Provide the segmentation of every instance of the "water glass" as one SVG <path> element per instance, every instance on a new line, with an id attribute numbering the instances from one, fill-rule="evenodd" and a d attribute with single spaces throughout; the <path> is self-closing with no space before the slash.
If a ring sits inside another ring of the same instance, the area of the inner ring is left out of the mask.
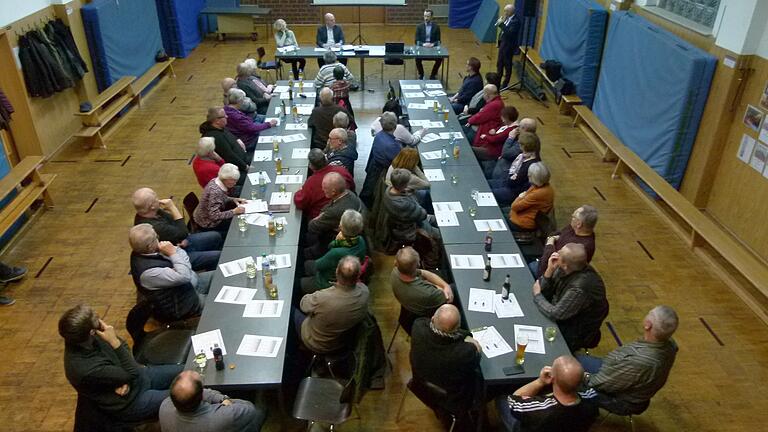
<path id="1" fill-rule="evenodd" d="M 251 200 L 255 200 L 259 199 L 259 192 L 257 188 L 253 187 L 251 190 L 250 194 Z"/>
<path id="2" fill-rule="evenodd" d="M 469 215 L 473 218 L 476 216 L 477 212 L 477 208 L 474 206 L 470 206 L 468 210 Z"/>
<path id="3" fill-rule="evenodd" d="M 458 183 L 458 176 L 454 174 L 452 175 L 451 176 L 451 183 L 455 185 L 456 184 Z"/>
<path id="4" fill-rule="evenodd" d="M 471 189 L 471 198 L 476 201 L 477 201 L 479 195 L 479 191 L 477 189 L 473 189 L 472 191 Z"/>
<path id="5" fill-rule="evenodd" d="M 248 228 L 247 225 L 246 218 L 245 220 L 245 215 L 241 214 L 242 215 L 238 215 L 238 227 L 240 232 L 246 232 Z"/>
<path id="6" fill-rule="evenodd" d="M 246 265 L 246 274 L 249 280 L 250 279 L 255 279 L 257 275 L 257 268 L 255 262 L 248 262 Z"/>
<path id="7" fill-rule="evenodd" d="M 557 332 L 557 328 L 553 326 L 550 326 L 545 328 L 545 334 L 544 332 L 545 339 L 549 342 L 554 342 Z"/>

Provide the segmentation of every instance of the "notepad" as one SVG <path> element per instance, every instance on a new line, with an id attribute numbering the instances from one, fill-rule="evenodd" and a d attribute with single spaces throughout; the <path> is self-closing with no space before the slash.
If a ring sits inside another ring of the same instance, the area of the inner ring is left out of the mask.
<path id="1" fill-rule="evenodd" d="M 463 212 L 463 208 L 461 202 L 455 201 L 453 202 L 433 202 L 433 207 L 435 211 L 444 211 L 459 212 Z"/>
<path id="2" fill-rule="evenodd" d="M 307 130 L 308 128 L 307 124 L 305 123 L 290 123 L 285 125 L 285 130 Z"/>
<path id="3" fill-rule="evenodd" d="M 307 159 L 310 149 L 308 148 L 293 148 L 291 158 L 294 159 Z"/>
<path id="4" fill-rule="evenodd" d="M 416 109 L 419 110 L 426 110 L 430 108 L 430 106 L 426 104 L 422 103 L 414 103 L 412 102 L 407 105 L 407 108 L 410 110 Z"/>
<path id="5" fill-rule="evenodd" d="M 284 300 L 254 300 L 247 303 L 244 309 L 243 317 L 250 318 L 280 318 L 283 308 Z"/>
<path id="6" fill-rule="evenodd" d="M 494 294 L 494 311 L 498 318 L 524 317 L 524 314 L 514 294 L 510 292 L 508 299 L 504 300 L 501 294 Z"/>
<path id="7" fill-rule="evenodd" d="M 207 359 L 213 359 L 213 350 L 214 344 L 221 348 L 223 356 L 227 354 L 220 329 L 217 329 L 191 336 L 191 339 L 194 353 L 198 354 L 202 351 L 205 352 Z"/>
<path id="8" fill-rule="evenodd" d="M 430 89 L 442 89 L 442 84 L 438 83 L 427 83 L 426 85 L 425 83 L 425 88 Z"/>
<path id="9" fill-rule="evenodd" d="M 220 268 L 224 277 L 228 277 L 243 273 L 246 271 L 246 265 L 249 263 L 255 263 L 253 257 L 249 256 L 247 257 L 219 264 L 219 268 Z"/>
<path id="10" fill-rule="evenodd" d="M 457 270 L 462 269 L 484 269 L 485 267 L 484 261 L 482 255 L 451 255 L 450 260 L 452 268 Z"/>
<path id="11" fill-rule="evenodd" d="M 225 285 L 222 287 L 214 301 L 219 303 L 240 304 L 246 304 L 252 300 L 258 289 L 237 287 Z"/>
<path id="12" fill-rule="evenodd" d="M 436 134 L 432 133 L 428 133 L 421 138 L 421 141 L 425 143 L 429 143 L 440 139 L 440 136 Z"/>
<path id="13" fill-rule="evenodd" d="M 273 192 L 270 197 L 269 205 L 290 205 L 292 193 L 290 192 Z"/>
<path id="14" fill-rule="evenodd" d="M 507 227 L 505 223 L 502 219 L 479 219 L 473 221 L 475 225 L 477 231 L 481 232 L 494 231 L 506 231 Z"/>
<path id="15" fill-rule="evenodd" d="M 283 338 L 281 337 L 276 337 L 253 335 L 245 334 L 237 351 L 237 355 L 264 357 L 277 357 Z"/>
<path id="16" fill-rule="evenodd" d="M 443 153 L 439 150 L 437 151 L 422 152 L 421 155 L 425 160 L 431 160 L 440 159 Z"/>
<path id="17" fill-rule="evenodd" d="M 482 207 L 489 206 L 498 206 L 495 198 L 492 192 L 480 192 L 477 196 L 476 201 L 478 206 Z"/>
<path id="18" fill-rule="evenodd" d="M 262 178 L 264 179 L 264 183 L 267 184 L 271 183 L 271 179 L 266 171 L 260 171 L 262 172 L 258 172 L 250 173 L 248 174 L 248 178 L 251 184 L 251 185 L 255 186 L 259 184 L 260 179 Z"/>
<path id="19" fill-rule="evenodd" d="M 425 169 L 424 172 L 425 177 L 430 181 L 445 181 L 445 177 L 442 170 L 440 169 Z"/>
<path id="20" fill-rule="evenodd" d="M 308 139 L 302 133 L 298 133 L 298 134 L 285 135 L 282 137 L 283 141 L 284 142 L 288 143 L 300 141 Z"/>
<path id="21" fill-rule="evenodd" d="M 488 358 L 492 358 L 514 351 L 493 325 L 484 329 L 472 332 L 473 334 L 473 338 L 479 342 L 481 346 L 483 354 Z"/>
<path id="22" fill-rule="evenodd" d="M 435 210 L 434 216 L 439 227 L 443 227 L 460 226 L 459 222 L 455 212 L 449 211 L 439 211 Z"/>
<path id="23" fill-rule="evenodd" d="M 524 262 L 519 254 L 488 254 L 488 256 L 491 260 L 491 268 L 521 268 L 526 266 Z"/>
<path id="24" fill-rule="evenodd" d="M 266 227 L 269 220 L 269 216 L 265 214 L 261 213 L 253 213 L 245 215 L 245 219 L 247 223 L 253 225 Z"/>
<path id="25" fill-rule="evenodd" d="M 404 97 L 409 98 L 419 98 L 424 97 L 424 93 L 420 91 L 416 92 L 404 92 Z"/>
<path id="26" fill-rule="evenodd" d="M 400 86 L 402 90 L 420 90 L 421 88 L 419 84 L 403 84 Z"/>
<path id="27" fill-rule="evenodd" d="M 268 207 L 267 202 L 259 199 L 257 200 L 247 200 L 244 206 L 246 214 L 257 213 L 268 212 Z"/>
<path id="28" fill-rule="evenodd" d="M 303 184 L 303 175 L 298 174 L 296 175 L 277 175 L 275 181 L 276 184 Z"/>
<path id="29" fill-rule="evenodd" d="M 256 150 L 255 152 L 254 150 L 253 160 L 254 162 L 267 161 L 271 161 L 272 159 L 272 155 L 273 151 L 271 150 Z"/>
<path id="30" fill-rule="evenodd" d="M 445 96 L 447 95 L 446 92 L 445 92 L 441 90 L 425 90 L 424 93 L 425 94 L 428 96 L 432 97 Z"/>
<path id="31" fill-rule="evenodd" d="M 527 353 L 545 354 L 546 352 L 543 335 L 542 328 L 539 326 L 517 325 L 514 325 L 515 341 L 519 335 L 525 335 L 528 339 L 528 344 L 525 351 Z"/>
<path id="32" fill-rule="evenodd" d="M 279 142 L 282 142 L 282 137 L 278 136 L 271 135 L 269 136 L 262 136 L 260 135 L 258 139 L 258 143 L 262 144 L 269 143 L 273 143 L 275 140 Z"/>
<path id="33" fill-rule="evenodd" d="M 492 313 L 494 312 L 493 303 L 493 298 L 495 293 L 493 290 L 473 288 L 470 288 L 468 307 L 469 311 Z"/>

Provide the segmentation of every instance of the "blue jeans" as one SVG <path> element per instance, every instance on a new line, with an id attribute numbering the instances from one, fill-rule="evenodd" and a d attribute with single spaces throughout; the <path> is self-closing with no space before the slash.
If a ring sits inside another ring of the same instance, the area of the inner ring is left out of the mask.
<path id="1" fill-rule="evenodd" d="M 603 360 L 598 357 L 594 357 L 590 355 L 582 354 L 577 354 L 576 357 L 580 364 L 581 364 L 585 371 L 591 374 L 594 374 L 598 372 L 602 366 Z"/>
<path id="2" fill-rule="evenodd" d="M 488 183 L 491 189 L 497 202 L 500 207 L 509 206 L 514 200 L 517 196 L 513 196 L 513 191 L 508 187 L 506 179 L 489 179 Z"/>
<path id="3" fill-rule="evenodd" d="M 452 108 L 455 114 L 458 115 L 463 112 L 463 110 L 465 106 L 465 104 L 457 103 L 452 103 Z"/>
<path id="4" fill-rule="evenodd" d="M 198 271 L 209 271 L 215 269 L 219 259 L 223 241 L 222 235 L 218 232 L 214 231 L 209 231 L 190 234 L 187 238 L 188 244 L 185 250 L 189 257 L 193 270 Z"/>
<path id="5" fill-rule="evenodd" d="M 531 272 L 535 280 L 537 277 L 539 265 L 539 261 L 538 259 L 528 263 L 529 270 L 531 271 Z"/>
<path id="6" fill-rule="evenodd" d="M 503 395 L 496 399 L 496 403 L 497 411 L 502 422 L 505 428 L 509 432 L 516 432 L 520 430 L 520 425 L 519 420 L 512 415 L 512 411 L 507 401 L 507 396 Z"/>
<path id="7" fill-rule="evenodd" d="M 138 395 L 134 401 L 119 414 L 120 418 L 126 421 L 142 421 L 157 418 L 160 405 L 169 395 L 169 388 L 172 381 L 185 367 L 182 365 L 154 365 L 141 369 L 140 373 L 145 375 L 139 379 L 148 379 L 150 384 L 149 388 Z"/>
<path id="8" fill-rule="evenodd" d="M 292 315 L 293 323 L 299 340 L 303 345 L 301 334 L 301 330 L 302 324 L 307 317 L 299 308 L 294 308 L 293 311 L 293 317 Z"/>

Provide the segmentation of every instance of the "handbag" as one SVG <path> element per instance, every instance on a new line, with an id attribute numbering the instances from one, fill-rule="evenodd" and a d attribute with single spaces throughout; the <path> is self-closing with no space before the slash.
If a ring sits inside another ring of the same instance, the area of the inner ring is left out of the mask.
<path id="1" fill-rule="evenodd" d="M 559 104 L 562 98 L 562 96 L 574 94 L 575 92 L 575 87 L 574 83 L 566 78 L 561 78 L 554 83 L 554 88 L 556 103 Z"/>
<path id="2" fill-rule="evenodd" d="M 552 82 L 558 81 L 562 76 L 562 65 L 559 61 L 555 60 L 546 60 L 540 65 L 548 79 Z"/>

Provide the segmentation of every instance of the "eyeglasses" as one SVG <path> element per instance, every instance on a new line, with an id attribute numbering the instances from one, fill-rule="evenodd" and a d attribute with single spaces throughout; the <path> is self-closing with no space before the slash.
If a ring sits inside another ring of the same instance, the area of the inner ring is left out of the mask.
<path id="1" fill-rule="evenodd" d="M 227 116 L 225 115 L 221 116 L 218 116 L 217 119 L 227 118 Z"/>

